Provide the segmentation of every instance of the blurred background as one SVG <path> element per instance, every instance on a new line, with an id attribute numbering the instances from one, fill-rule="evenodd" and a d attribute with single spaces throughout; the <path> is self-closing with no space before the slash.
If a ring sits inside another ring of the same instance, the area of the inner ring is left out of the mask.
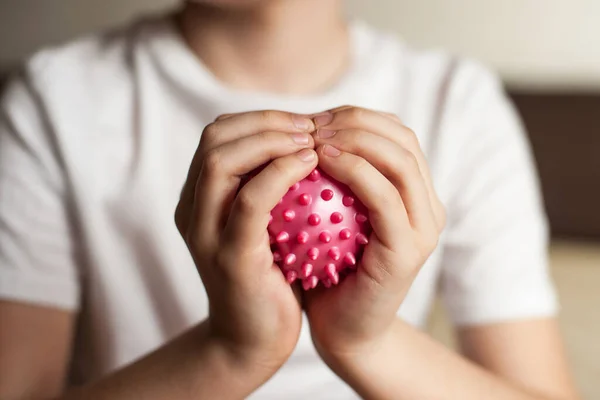
<path id="1" fill-rule="evenodd" d="M 551 252 L 552 268 L 563 306 L 561 321 L 574 371 L 581 390 L 586 399 L 600 399 L 600 258 L 600 119 L 600 0 L 504 0 L 500 1 L 482 0 L 348 0 L 348 13 L 398 35 L 418 47 L 442 47 L 483 61 L 500 73 L 528 129 L 538 165 L 553 233 Z M 177 0 L 0 0 L 0 77 L 26 56 L 39 48 L 59 43 L 85 33 L 124 23 L 141 14 L 154 12 L 173 6 Z M 451 347 L 455 344 L 442 310 L 439 306 L 431 317 L 431 332 Z"/>

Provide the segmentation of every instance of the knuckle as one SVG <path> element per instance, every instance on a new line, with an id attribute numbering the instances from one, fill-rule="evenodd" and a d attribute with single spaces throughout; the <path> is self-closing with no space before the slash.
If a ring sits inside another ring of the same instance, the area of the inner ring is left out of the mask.
<path id="1" fill-rule="evenodd" d="M 180 202 L 176 208 L 174 215 L 174 220 L 177 228 L 180 234 L 180 235 L 184 236 L 187 229 L 186 216 L 184 211 L 184 207 L 182 206 Z"/>
<path id="2" fill-rule="evenodd" d="M 281 176 L 288 176 L 290 171 L 286 164 L 282 158 L 280 158 L 273 161 L 270 166 L 273 170 L 276 175 Z"/>
<path id="3" fill-rule="evenodd" d="M 439 235 L 436 228 L 434 227 L 433 226 L 423 238 L 422 240 L 423 252 L 427 255 L 429 255 L 437 246 L 439 242 Z"/>
<path id="4" fill-rule="evenodd" d="M 410 148 L 420 148 L 420 144 L 418 138 L 416 134 L 411 128 L 404 126 L 405 137 L 406 145 Z"/>
<path id="5" fill-rule="evenodd" d="M 363 175 L 365 173 L 369 166 L 369 164 L 364 158 L 360 157 L 356 157 L 356 159 L 352 166 L 351 165 L 350 174 L 351 176 L 356 177 Z"/>
<path id="6" fill-rule="evenodd" d="M 275 124 L 278 120 L 278 113 L 272 110 L 263 110 L 262 112 L 261 110 L 259 116 L 261 121 L 266 125 L 271 125 Z"/>
<path id="7" fill-rule="evenodd" d="M 343 143 L 348 142 L 362 148 L 365 141 L 367 133 L 363 130 L 357 129 L 349 129 L 344 136 L 344 140 Z"/>
<path id="8" fill-rule="evenodd" d="M 237 194 L 236 201 L 236 207 L 238 212 L 245 214 L 252 214 L 256 212 L 258 207 L 257 200 L 255 196 L 245 187 Z"/>
<path id="9" fill-rule="evenodd" d="M 267 131 L 263 131 L 258 133 L 253 136 L 256 141 L 260 142 L 262 147 L 265 148 L 266 144 L 271 141 L 273 137 L 272 133 Z"/>
<path id="10" fill-rule="evenodd" d="M 387 212 L 397 212 L 403 210 L 405 206 L 399 193 L 397 189 L 391 184 L 389 184 L 382 188 L 374 189 L 378 191 L 376 194 L 379 200 L 379 209 L 383 216 Z"/>
<path id="11" fill-rule="evenodd" d="M 389 116 L 396 121 L 400 123 L 402 123 L 402 120 L 401 119 L 397 114 L 393 113 L 387 113 L 388 115 Z"/>
<path id="12" fill-rule="evenodd" d="M 219 129 L 219 124 L 217 121 L 209 124 L 205 127 L 201 136 L 206 138 L 206 140 L 213 140 L 218 134 L 220 127 Z"/>
<path id="13" fill-rule="evenodd" d="M 398 157 L 395 168 L 401 173 L 413 173 L 418 172 L 418 162 L 414 154 L 407 150 L 403 150 L 401 157 Z"/>
<path id="14" fill-rule="evenodd" d="M 350 120 L 356 122 L 361 121 L 364 117 L 365 112 L 362 108 L 356 107 L 352 107 L 346 112 L 348 112 L 348 116 Z"/>
<path id="15" fill-rule="evenodd" d="M 223 165 L 222 154 L 218 149 L 212 149 L 205 154 L 203 165 L 204 166 L 203 170 L 210 175 L 214 175 L 214 174 L 222 169 Z"/>
<path id="16" fill-rule="evenodd" d="M 226 114 L 221 114 L 214 120 L 216 121 L 220 121 L 224 119 L 226 119 L 233 115 L 234 114 L 228 113 L 224 113 Z"/>
<path id="17" fill-rule="evenodd" d="M 406 151 L 405 157 L 406 159 L 407 165 L 410 169 L 414 171 L 419 169 L 419 166 L 418 161 L 414 153 L 410 151 Z"/>
<path id="18" fill-rule="evenodd" d="M 353 107 L 353 106 L 349 104 L 345 104 L 328 110 L 328 112 L 335 113 L 339 112 L 344 111 Z"/>

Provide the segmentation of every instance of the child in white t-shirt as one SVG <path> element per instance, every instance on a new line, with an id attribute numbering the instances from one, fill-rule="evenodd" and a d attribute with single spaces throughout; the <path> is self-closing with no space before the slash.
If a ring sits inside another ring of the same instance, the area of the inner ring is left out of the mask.
<path id="1" fill-rule="evenodd" d="M 496 77 L 476 63 L 437 52 L 419 52 L 358 22 L 345 22 L 340 0 L 212 0 L 186 3 L 176 15 L 142 20 L 127 28 L 38 53 L 8 85 L 0 103 L 0 399 L 63 398 L 86 399 L 306 399 L 494 399 L 575 398 L 555 320 L 556 302 L 546 260 L 547 230 L 532 160 L 522 128 Z M 317 166 L 347 185 L 368 208 L 373 231 L 357 271 L 332 288 L 302 292 L 298 283 L 290 286 L 273 260 L 266 232 L 270 211 L 290 187 Z M 448 350 L 420 331 L 439 292 L 457 329 L 463 356 Z M 270 160 L 270 164 L 235 195 L 243 175 Z"/>

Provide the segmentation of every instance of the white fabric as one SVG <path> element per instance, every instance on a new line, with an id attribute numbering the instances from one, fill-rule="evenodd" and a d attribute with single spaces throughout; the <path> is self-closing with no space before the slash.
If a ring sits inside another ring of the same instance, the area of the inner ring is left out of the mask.
<path id="1" fill-rule="evenodd" d="M 346 103 L 396 113 L 417 133 L 430 161 L 436 187 L 448 210 L 448 226 L 438 248 L 421 271 L 398 315 L 416 326 L 423 326 L 438 288 L 455 324 L 475 324 L 551 315 L 556 311 L 555 294 L 547 273 L 546 228 L 535 173 L 525 135 L 495 76 L 474 62 L 461 60 L 454 64 L 444 52 L 416 52 L 397 40 L 355 22 L 352 29 L 354 62 L 343 78 L 324 94 L 292 97 L 232 90 L 216 80 L 190 52 L 167 19 L 149 19 L 110 34 L 89 37 L 66 46 L 38 53 L 27 65 L 24 74 L 11 81 L 0 103 L 0 298 L 80 311 L 73 380 L 77 383 L 95 379 L 151 351 L 207 316 L 207 301 L 195 268 L 173 222 L 174 209 L 202 128 L 219 114 L 258 109 L 279 109 L 309 114 Z M 313 348 L 305 321 L 298 348 L 286 366 L 252 397 L 259 399 L 348 399 L 356 396 L 323 365 Z"/>

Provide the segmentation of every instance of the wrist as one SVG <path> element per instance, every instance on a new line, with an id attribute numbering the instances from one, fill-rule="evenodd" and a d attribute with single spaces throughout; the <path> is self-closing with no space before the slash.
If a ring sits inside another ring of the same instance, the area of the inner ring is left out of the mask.
<path id="1" fill-rule="evenodd" d="M 225 389 L 228 394 L 226 398 L 246 398 L 273 376 L 280 366 L 273 362 L 268 362 L 258 354 L 244 350 L 213 334 L 210 329 L 209 322 L 205 321 L 194 329 L 192 340 L 196 342 L 196 351 L 194 356 L 197 367 L 197 385 L 198 393 L 204 392 L 209 387 L 218 387 L 220 391 Z M 211 390 L 206 393 L 213 393 Z"/>
<path id="2" fill-rule="evenodd" d="M 206 320 L 206 334 L 207 341 L 224 364 L 235 373 L 245 376 L 251 375 L 259 379 L 267 380 L 275 374 L 287 360 L 291 354 L 280 354 L 271 349 L 267 349 L 251 344 L 242 344 L 228 338 L 211 329 L 210 320 Z"/>
<path id="3" fill-rule="evenodd" d="M 361 385 L 361 381 L 368 380 L 372 376 L 377 375 L 382 367 L 387 364 L 390 353 L 393 352 L 395 345 L 399 339 L 398 334 L 398 325 L 402 325 L 402 321 L 396 320 L 390 327 L 375 338 L 350 347 L 341 348 L 320 352 L 323 359 L 332 371 L 352 387 L 356 387 Z"/>

